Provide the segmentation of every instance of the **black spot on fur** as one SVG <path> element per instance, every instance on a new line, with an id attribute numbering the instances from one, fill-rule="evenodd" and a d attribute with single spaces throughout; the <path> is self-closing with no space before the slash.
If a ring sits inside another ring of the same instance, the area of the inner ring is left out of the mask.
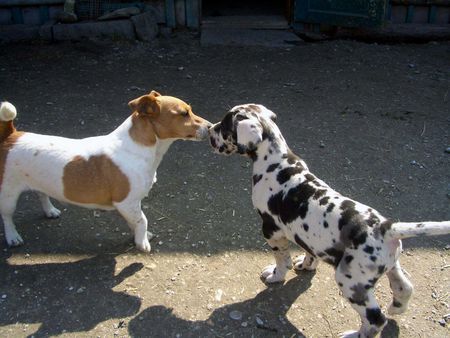
<path id="1" fill-rule="evenodd" d="M 306 252 L 315 257 L 316 255 L 314 253 L 304 241 L 296 234 L 295 234 L 294 238 L 296 243 L 306 251 Z"/>
<path id="2" fill-rule="evenodd" d="M 316 200 L 320 199 L 324 194 L 325 196 L 326 190 L 324 189 L 320 189 L 316 191 L 313 197 Z"/>
<path id="3" fill-rule="evenodd" d="M 373 262 L 376 262 L 377 258 L 376 256 L 370 256 L 370 260 Z"/>
<path id="4" fill-rule="evenodd" d="M 326 197 L 321 198 L 319 202 L 320 205 L 325 205 L 327 204 L 330 197 L 326 196 Z"/>
<path id="5" fill-rule="evenodd" d="M 380 275 L 384 273 L 386 270 L 386 269 L 385 265 L 382 265 L 378 266 L 378 272 Z"/>
<path id="6" fill-rule="evenodd" d="M 371 212 L 369 216 L 369 217 L 366 222 L 367 222 L 368 226 L 371 227 L 375 224 L 378 224 L 380 220 L 375 214 Z"/>
<path id="7" fill-rule="evenodd" d="M 302 172 L 303 171 L 301 168 L 297 167 L 288 167 L 281 170 L 280 171 L 277 176 L 277 182 L 278 180 L 279 184 L 283 184 L 288 181 L 289 181 L 291 177 Z"/>
<path id="8" fill-rule="evenodd" d="M 276 246 L 275 246 L 273 247 L 272 248 L 273 251 L 277 251 L 280 249 Z"/>
<path id="9" fill-rule="evenodd" d="M 374 250 L 375 249 L 371 246 L 367 245 L 363 250 L 365 252 L 369 254 L 373 254 Z"/>
<path id="10" fill-rule="evenodd" d="M 343 210 L 341 214 L 341 218 L 339 220 L 338 224 L 339 230 L 343 230 L 341 229 L 348 224 L 355 216 L 360 214 L 354 209 L 355 205 L 354 201 L 346 200 L 342 202 L 340 209 Z"/>
<path id="11" fill-rule="evenodd" d="M 351 255 L 346 255 L 344 259 L 346 264 L 348 264 L 355 258 Z"/>
<path id="12" fill-rule="evenodd" d="M 325 250 L 325 253 L 329 256 L 330 260 L 330 261 L 327 262 L 333 265 L 336 266 L 340 263 L 343 255 L 343 251 L 333 247 Z M 326 259 L 325 261 L 327 261 Z"/>
<path id="13" fill-rule="evenodd" d="M 368 309 L 370 308 L 366 309 L 366 317 L 367 319 L 371 325 L 375 325 L 379 327 L 383 326 L 385 324 L 386 320 L 385 316 L 382 314 L 380 308 Z"/>
<path id="14" fill-rule="evenodd" d="M 264 158 L 265 162 L 267 159 L 267 155 L 265 155 Z"/>
<path id="15" fill-rule="evenodd" d="M 387 230 L 388 231 L 390 229 L 393 223 L 392 221 L 388 220 L 385 221 L 380 224 L 380 227 L 381 235 L 384 236 Z"/>
<path id="16" fill-rule="evenodd" d="M 314 181 L 316 178 L 315 176 L 309 173 L 308 172 L 305 176 L 306 180 L 310 181 Z"/>
<path id="17" fill-rule="evenodd" d="M 272 172 L 279 166 L 279 163 L 275 163 L 270 165 L 269 165 L 266 171 L 267 173 Z"/>
<path id="18" fill-rule="evenodd" d="M 402 304 L 394 298 L 393 303 L 392 303 L 394 307 L 398 307 L 398 308 L 402 307 Z"/>
<path id="19" fill-rule="evenodd" d="M 326 210 L 328 213 L 332 212 L 332 211 L 335 206 L 335 205 L 334 203 L 330 203 L 327 208 Z"/>
<path id="20" fill-rule="evenodd" d="M 308 224 L 304 223 L 303 226 L 303 227 L 306 233 L 307 231 L 308 233 L 309 228 Z"/>
<path id="21" fill-rule="evenodd" d="M 253 185 L 255 185 L 262 179 L 263 175 L 259 174 L 261 175 L 255 175 L 257 174 L 253 175 Z"/>
<path id="22" fill-rule="evenodd" d="M 289 149 L 286 157 L 287 158 L 287 162 L 292 165 L 293 164 L 294 164 L 300 160 L 298 156 L 296 155 Z"/>
<path id="23" fill-rule="evenodd" d="M 329 226 L 328 222 L 326 221 L 324 221 L 323 224 L 324 228 L 328 228 Z"/>
<path id="24" fill-rule="evenodd" d="M 306 182 L 304 182 L 291 189 L 284 195 L 283 191 L 271 196 L 268 202 L 268 207 L 272 214 L 279 215 L 281 220 L 284 224 L 289 223 L 298 218 L 298 217 L 305 218 L 308 211 L 308 199 L 315 193 L 315 189 Z"/>
<path id="25" fill-rule="evenodd" d="M 281 229 L 276 225 L 276 224 L 272 216 L 271 216 L 267 213 L 260 214 L 263 222 L 262 231 L 263 229 L 263 234 L 266 239 L 270 239 L 272 237 L 273 233 Z"/>
<path id="26" fill-rule="evenodd" d="M 344 223 L 343 228 L 341 228 L 340 239 L 343 244 L 347 247 L 351 247 L 355 249 L 360 245 L 365 243 L 367 239 L 368 235 L 367 230 L 367 226 L 363 220 L 357 214 L 350 219 Z M 343 218 L 339 221 L 341 222 Z"/>
<path id="27" fill-rule="evenodd" d="M 350 302 L 356 304 L 360 306 L 365 306 L 367 301 L 368 301 L 368 294 L 364 284 L 358 283 L 350 287 L 350 288 L 353 292 L 352 296 L 349 299 Z"/>

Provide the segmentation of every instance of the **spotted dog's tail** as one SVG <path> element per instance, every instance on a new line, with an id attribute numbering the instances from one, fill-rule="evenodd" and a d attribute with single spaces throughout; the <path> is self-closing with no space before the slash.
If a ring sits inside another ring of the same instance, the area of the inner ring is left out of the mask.
<path id="1" fill-rule="evenodd" d="M 11 134 L 15 131 L 15 128 L 13 122 L 17 114 L 17 113 L 16 109 L 14 105 L 8 102 L 5 101 L 0 103 L 0 142 L 4 140 Z"/>
<path id="2" fill-rule="evenodd" d="M 400 222 L 392 223 L 389 229 L 387 229 L 386 234 L 387 236 L 392 238 L 399 239 L 420 236 L 424 236 L 441 235 L 450 234 L 450 221 L 444 221 L 440 222 Z"/>

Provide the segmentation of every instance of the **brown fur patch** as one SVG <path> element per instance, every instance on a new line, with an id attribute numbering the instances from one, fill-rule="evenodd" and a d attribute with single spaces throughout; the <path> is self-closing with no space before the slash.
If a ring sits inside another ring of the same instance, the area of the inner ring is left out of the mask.
<path id="1" fill-rule="evenodd" d="M 0 191 L 2 184 L 4 175 L 4 171 L 6 163 L 7 156 L 9 152 L 9 151 L 17 141 L 24 133 L 25 132 L 17 132 L 14 128 L 14 132 L 10 133 L 7 137 L 1 140 L 0 147 Z M 1 126 L 4 123 L 0 123 Z M 1 134 L 2 136 L 5 134 Z M 11 122 L 13 121 L 8 121 Z M 12 122 L 11 125 L 12 127 Z"/>
<path id="2" fill-rule="evenodd" d="M 63 176 L 64 196 L 69 200 L 78 203 L 103 205 L 110 206 L 115 202 L 119 202 L 125 199 L 130 191 L 130 184 L 127 178 L 116 164 L 106 155 L 90 156 L 87 160 L 80 156 L 77 156 L 65 166 Z"/>
<path id="3" fill-rule="evenodd" d="M 130 137 L 137 143 L 141 144 L 145 146 L 153 146 L 156 142 L 156 138 L 154 130 L 152 125 L 150 121 L 150 117 L 144 114 L 140 114 L 136 112 L 132 114 L 132 126 L 129 131 Z"/>
<path id="4" fill-rule="evenodd" d="M 194 114 L 190 105 L 177 98 L 169 96 L 163 96 L 153 91 L 150 94 L 144 95 L 129 102 L 129 106 L 133 110 L 132 121 L 132 126 L 130 130 L 130 136 L 138 143 L 146 145 L 153 145 L 156 141 L 156 137 L 160 139 L 176 138 L 185 139 L 195 138 L 198 129 L 208 124 L 208 122 Z"/>

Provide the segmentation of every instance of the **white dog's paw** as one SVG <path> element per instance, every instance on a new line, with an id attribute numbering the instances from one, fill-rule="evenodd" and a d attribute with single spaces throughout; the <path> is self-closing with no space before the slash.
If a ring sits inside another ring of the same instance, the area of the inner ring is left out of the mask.
<path id="1" fill-rule="evenodd" d="M 339 334 L 338 337 L 341 338 L 359 338 L 360 336 L 358 331 L 353 330 L 349 330 Z"/>
<path id="2" fill-rule="evenodd" d="M 318 262 L 318 260 L 312 256 L 300 255 L 293 259 L 294 267 L 295 271 L 310 270 L 315 270 L 317 266 Z"/>
<path id="3" fill-rule="evenodd" d="M 151 246 L 147 238 L 145 238 L 142 242 L 138 243 L 136 243 L 137 248 L 142 251 L 145 252 L 150 253 L 151 249 Z"/>
<path id="4" fill-rule="evenodd" d="M 270 265 L 263 269 L 263 270 L 261 274 L 261 278 L 267 283 L 275 283 L 283 281 L 285 276 L 280 274 L 277 270 L 276 265 Z"/>
<path id="5" fill-rule="evenodd" d="M 59 218 L 61 214 L 61 211 L 55 207 L 53 207 L 45 211 L 45 213 L 46 217 L 52 219 Z"/>
<path id="6" fill-rule="evenodd" d="M 8 246 L 13 247 L 15 247 L 20 246 L 24 244 L 24 242 L 22 238 L 15 229 L 14 231 L 8 232 L 5 233 L 5 235 Z"/>

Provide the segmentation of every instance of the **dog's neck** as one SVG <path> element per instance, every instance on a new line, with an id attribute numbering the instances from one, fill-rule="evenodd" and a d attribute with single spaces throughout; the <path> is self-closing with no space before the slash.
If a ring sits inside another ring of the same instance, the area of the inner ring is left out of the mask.
<path id="1" fill-rule="evenodd" d="M 267 168 L 267 166 L 276 163 L 280 163 L 284 159 L 288 157 L 288 155 L 292 153 L 283 137 L 277 129 L 276 132 L 264 133 L 263 141 L 259 143 L 257 147 L 253 151 L 249 152 L 249 156 L 254 161 L 253 165 L 255 169 L 262 168 Z"/>

